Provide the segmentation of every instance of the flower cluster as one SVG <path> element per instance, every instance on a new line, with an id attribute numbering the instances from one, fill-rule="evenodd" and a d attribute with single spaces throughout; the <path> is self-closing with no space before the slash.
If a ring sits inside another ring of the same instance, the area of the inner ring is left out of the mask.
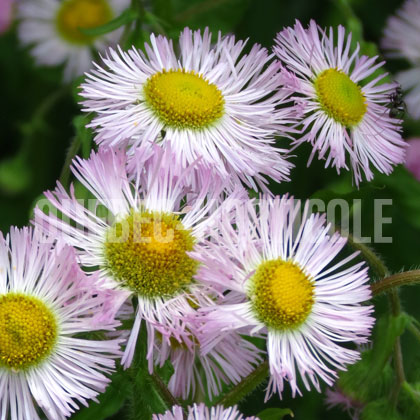
<path id="1" fill-rule="evenodd" d="M 351 50 L 351 37 L 339 26 L 335 42 L 334 30 L 325 31 L 312 22 L 306 29 L 299 23 L 278 33 L 272 53 L 257 44 L 244 51 L 246 42 L 219 35 L 213 45 L 210 31 L 181 31 L 178 55 L 170 39 L 152 35 L 144 51 L 108 48 L 102 63 L 86 74 L 81 90 L 83 110 L 95 114 L 91 123 L 98 148 L 88 159 L 74 158 L 71 168 L 75 179 L 91 197 L 87 203 L 77 197 L 74 184 L 68 192 L 60 183 L 45 195 L 51 206 L 48 213 L 42 208 L 35 209 L 34 230 L 14 230 L 0 242 L 0 272 L 7 274 L 0 284 L 0 376 L 9 390 L 2 394 L 2 406 L 16 419 L 38 418 L 32 400 L 51 418 L 63 418 L 104 390 L 117 357 L 125 369 L 132 366 L 142 327 L 147 330 L 146 357 L 150 374 L 169 361 L 174 369 L 168 383 L 169 392 L 185 400 L 203 392 L 212 400 L 226 385 L 237 384 L 267 358 L 270 375 L 266 398 L 283 393 L 287 381 L 293 396 L 314 388 L 321 392 L 321 382 L 332 386 L 339 371 L 360 359 L 355 344 L 367 343 L 373 323 L 370 288 L 366 265 L 342 254 L 346 239 L 333 232 L 322 214 L 310 214 L 308 206 L 288 196 L 272 197 L 267 182 L 290 180 L 292 165 L 286 142 L 313 144 L 313 154 L 338 170 L 352 168 L 355 183 L 373 179 L 372 167 L 388 175 L 404 158 L 405 145 L 400 136 L 400 121 L 390 115 L 389 100 L 397 85 L 383 82 L 384 73 L 369 79 L 384 64 Z M 38 44 L 31 52 L 41 64 L 58 64 L 68 60 L 66 78 L 85 70 L 90 64 L 90 48 L 102 48 L 103 40 L 79 31 L 106 23 L 126 5 L 109 0 L 22 1 L 19 7 L 22 42 Z M 194 406 L 189 408 L 188 419 L 243 419 L 237 408 Z M 154 420 L 184 419 L 183 409 L 178 406 Z M 250 200 L 245 187 L 264 191 L 259 200 Z M 88 332 L 105 330 L 104 339 L 98 343 Z M 128 317 L 133 321 L 129 332 L 118 325 Z M 51 54 L 58 47 L 62 55 Z"/>

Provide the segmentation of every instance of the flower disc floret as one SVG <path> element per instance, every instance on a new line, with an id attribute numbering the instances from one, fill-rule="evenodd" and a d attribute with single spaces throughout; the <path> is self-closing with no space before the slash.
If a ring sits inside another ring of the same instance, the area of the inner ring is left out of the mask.
<path id="1" fill-rule="evenodd" d="M 314 285 L 312 280 L 293 262 L 277 259 L 263 262 L 258 267 L 251 279 L 251 286 L 249 295 L 252 305 L 260 320 L 269 327 L 280 330 L 290 329 L 298 326 L 304 322 L 311 311 L 314 301 Z"/>
<path id="2" fill-rule="evenodd" d="M 351 80 L 349 76 L 343 72 L 334 68 L 330 68 L 319 74 L 315 81 L 315 87 L 321 107 L 328 115 L 336 121 L 347 127 L 356 125 L 361 121 L 367 110 L 366 100 L 361 90 L 360 86 Z"/>
<path id="3" fill-rule="evenodd" d="M 90 44 L 95 40 L 95 36 L 86 35 L 79 29 L 88 29 L 97 27 L 106 23 L 112 19 L 113 14 L 107 0 L 65 0 L 62 4 L 57 13 L 56 20 L 57 29 L 63 38 L 72 43 L 77 44 Z"/>
<path id="4" fill-rule="evenodd" d="M 224 112 L 224 99 L 220 90 L 201 75 L 193 71 L 187 71 L 183 69 L 178 69 L 159 72 L 150 77 L 145 84 L 143 89 L 147 103 L 164 123 L 170 126 L 185 129 L 199 129 L 207 127 L 222 117 Z"/>
<path id="5" fill-rule="evenodd" d="M 36 365 L 46 358 L 52 351 L 56 342 L 58 330 L 55 317 L 51 310 L 40 300 L 34 297 L 22 294 L 14 293 L 0 295 L 0 366 L 6 367 L 15 370 L 22 370 Z"/>
<path id="6" fill-rule="evenodd" d="M 132 212 L 124 220 L 116 222 L 108 231 L 105 243 L 105 253 L 106 267 L 121 284 L 143 297 L 150 298 L 175 296 L 178 292 L 186 289 L 193 281 L 193 276 L 196 272 L 198 263 L 187 255 L 187 251 L 192 251 L 195 242 L 190 230 L 185 229 L 177 215 L 155 212 Z"/>

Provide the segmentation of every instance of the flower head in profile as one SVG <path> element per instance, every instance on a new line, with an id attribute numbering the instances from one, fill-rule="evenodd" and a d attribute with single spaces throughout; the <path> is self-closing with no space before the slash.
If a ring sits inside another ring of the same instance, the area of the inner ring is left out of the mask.
<path id="1" fill-rule="evenodd" d="M 358 344 L 366 342 L 373 324 L 372 307 L 360 304 L 371 297 L 366 267 L 361 263 L 350 265 L 350 261 L 358 253 L 340 259 L 338 255 L 346 242 L 337 232 L 330 237 L 324 216 L 308 213 L 309 202 L 300 215 L 300 203 L 286 197 L 274 199 L 262 198 L 257 209 L 253 202 L 238 206 L 230 221 L 226 217 L 214 230 L 208 242 L 202 245 L 207 248 L 193 256 L 202 262 L 197 278 L 232 290 L 226 297 L 226 302 L 201 309 L 207 313 L 207 321 L 203 328 L 202 350 L 205 354 L 220 340 L 232 331 L 251 334 L 259 333 L 267 337 L 267 347 L 270 375 L 267 398 L 274 392 L 283 393 L 284 381 L 289 381 L 293 396 L 301 393 L 297 383 L 299 378 L 306 389 L 313 387 L 320 391 L 320 379 L 331 385 L 337 376 L 336 369 L 342 370 L 359 359 L 359 352 L 342 343 L 354 342 Z"/>
<path id="2" fill-rule="evenodd" d="M 141 322 L 145 319 L 149 332 L 149 369 L 153 366 L 152 350 L 154 341 L 150 329 L 156 327 L 164 337 L 170 336 L 179 341 L 186 341 L 189 334 L 183 317 L 191 316 L 204 288 L 194 280 L 199 263 L 189 256 L 216 214 L 215 210 L 222 198 L 223 182 L 213 185 L 214 177 L 203 176 L 207 181 L 196 194 L 185 182 L 195 166 L 186 171 L 177 166 L 171 148 L 163 149 L 156 145 L 152 148 L 140 148 L 135 151 L 136 170 L 134 174 L 127 171 L 127 156 L 124 150 L 103 149 L 91 155 L 89 160 L 77 159 L 73 164 L 73 174 L 90 192 L 94 198 L 91 204 L 78 201 L 72 188 L 70 196 L 59 183 L 56 190 L 45 194 L 50 203 L 66 217 L 60 218 L 36 208 L 35 223 L 52 235 L 59 235 L 63 240 L 77 248 L 82 266 L 97 270 L 108 288 L 120 291 L 125 298 L 135 295 L 138 299 L 134 325 L 122 361 L 125 367 L 131 364 Z M 231 199 L 243 197 L 244 189 L 232 193 Z M 106 217 L 99 217 L 99 208 L 107 213 Z"/>
<path id="3" fill-rule="evenodd" d="M 93 399 L 105 389 L 110 380 L 106 375 L 114 370 L 116 357 L 120 357 L 119 339 L 98 341 L 79 336 L 88 332 L 102 330 L 113 331 L 118 323 L 104 313 L 104 306 L 111 297 L 97 288 L 97 276 L 88 277 L 79 269 L 73 248 L 59 243 L 54 249 L 49 240 L 38 232 L 27 228 L 20 230 L 13 228 L 5 239 L 0 233 L 0 271 L 2 275 L 0 283 L 0 380 L 2 392 L 0 396 L 1 418 L 15 420 L 39 420 L 37 405 L 49 419 L 63 419 L 75 412 L 80 404 L 87 405 L 87 400 Z"/>
<path id="4" fill-rule="evenodd" d="M 18 17 L 20 21 L 18 31 L 20 40 L 23 45 L 31 46 L 31 54 L 38 65 L 51 66 L 65 65 L 64 74 L 65 81 L 69 81 L 76 77 L 81 75 L 92 67 L 93 53 L 104 49 L 107 45 L 116 43 L 121 35 L 120 30 L 99 36 L 86 35 L 80 29 L 91 29 L 105 24 L 116 17 L 131 4 L 129 0 L 18 0 Z"/>
<path id="5" fill-rule="evenodd" d="M 358 401 L 353 399 L 336 386 L 336 387 L 327 389 L 326 392 L 325 404 L 326 404 L 328 409 L 333 409 L 331 408 L 337 407 L 342 409 L 342 411 L 346 412 L 352 420 L 359 420 L 364 405 Z"/>
<path id="6" fill-rule="evenodd" d="M 412 68 L 397 73 L 396 78 L 407 93 L 405 97 L 405 101 L 408 110 L 411 116 L 416 119 L 420 119 L 420 53 L 418 45 L 418 41 L 420 36 L 420 28 L 418 24 L 420 17 L 420 1 L 416 0 L 406 0 L 401 8 L 397 12 L 395 16 L 389 17 L 384 32 L 384 36 L 380 44 L 389 58 L 401 58 L 409 61 L 412 66 Z"/>
<path id="7" fill-rule="evenodd" d="M 85 111 L 97 113 L 91 124 L 97 131 L 96 143 L 106 146 L 135 146 L 155 142 L 165 145 L 169 141 L 174 145 L 178 163 L 184 167 L 201 156 L 203 162 L 224 178 L 235 177 L 255 188 L 255 182 L 263 187 L 266 175 L 277 181 L 286 180 L 292 165 L 284 158 L 283 150 L 276 147 L 274 137 L 284 135 L 289 131 L 288 124 L 294 120 L 295 109 L 288 101 L 288 97 L 281 85 L 280 66 L 264 48 L 254 45 L 248 54 L 242 54 L 246 43 L 231 36 L 223 37 L 219 34 L 215 44 L 211 46 L 211 35 L 207 29 L 202 33 L 186 28 L 180 35 L 178 56 L 175 51 L 171 41 L 162 36 L 151 36 L 150 45 L 146 44 L 146 54 L 134 48 L 127 52 L 110 50 L 103 60 L 104 68 L 99 66 L 87 74 L 87 80 L 82 86 L 81 96 L 85 98 L 83 105 Z"/>
<path id="8" fill-rule="evenodd" d="M 187 326 L 191 334 L 179 341 L 171 337 L 167 338 L 163 337 L 159 333 L 155 335 L 154 353 L 155 357 L 155 364 L 162 367 L 167 360 L 171 361 L 174 371 L 169 380 L 168 388 L 175 397 L 180 397 L 185 400 L 200 391 L 211 399 L 220 394 L 223 384 L 237 384 L 243 378 L 250 374 L 261 361 L 261 351 L 253 344 L 235 332 L 227 335 L 206 354 L 202 354 L 200 347 L 200 333 L 191 321 Z"/>
<path id="9" fill-rule="evenodd" d="M 256 417 L 244 417 L 238 410 L 236 406 L 227 408 L 220 406 L 208 408 L 202 403 L 200 404 L 195 404 L 188 408 L 188 414 L 185 418 L 182 407 L 178 406 L 174 406 L 169 412 L 169 410 L 164 414 L 154 414 L 152 420 L 260 420 Z"/>
<path id="10" fill-rule="evenodd" d="M 312 143 L 313 149 L 309 163 L 317 152 L 320 159 L 326 159 L 325 167 L 334 166 L 338 172 L 343 168 L 348 169 L 350 164 L 357 185 L 362 181 L 363 175 L 368 181 L 373 178 L 372 166 L 381 172 L 387 174 L 391 173 L 394 165 L 402 163 L 404 159 L 404 143 L 400 135 L 401 121 L 390 116 L 390 97 L 396 92 L 397 84 L 380 82 L 386 75 L 385 73 L 368 80 L 384 63 L 376 63 L 376 57 L 359 56 L 359 46 L 351 53 L 351 34 L 346 37 L 344 28 L 339 26 L 336 40 L 332 28 L 327 32 L 318 27 L 313 20 L 305 30 L 298 21 L 293 28 L 287 27 L 276 36 L 275 54 L 285 65 L 287 79 L 294 79 L 293 90 L 296 94 L 295 98 L 300 104 L 302 111 L 301 121 L 303 132 L 302 137 L 296 140 L 296 144 L 307 142 Z"/>

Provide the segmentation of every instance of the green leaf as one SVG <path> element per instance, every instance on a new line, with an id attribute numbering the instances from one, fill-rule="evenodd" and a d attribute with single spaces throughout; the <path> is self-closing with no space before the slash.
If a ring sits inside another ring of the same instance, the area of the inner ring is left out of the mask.
<path id="1" fill-rule="evenodd" d="M 396 339 L 402 334 L 410 321 L 410 318 L 406 314 L 402 314 L 396 317 L 388 315 L 384 316 L 377 321 L 374 332 L 372 349 L 364 352 L 360 361 L 353 365 L 349 366 L 347 371 L 340 373 L 340 377 L 338 385 L 341 390 L 352 399 L 365 404 L 389 394 L 394 378 L 394 374 L 389 363 L 390 357 L 393 350 Z"/>
<path id="2" fill-rule="evenodd" d="M 14 157 L 0 162 L 0 189 L 8 194 L 16 194 L 20 193 L 29 187 L 31 180 L 31 174 L 29 169 L 24 155 L 20 153 Z"/>
<path id="3" fill-rule="evenodd" d="M 388 399 L 384 398 L 372 402 L 366 405 L 363 410 L 361 416 L 361 420 L 404 420 L 396 411 Z"/>
<path id="4" fill-rule="evenodd" d="M 405 420 L 420 420 L 420 383 L 410 384 L 405 381 L 402 385 L 400 393 L 399 406 L 404 415 Z"/>
<path id="5" fill-rule="evenodd" d="M 396 339 L 402 334 L 410 322 L 410 317 L 403 313 L 397 316 L 385 316 L 378 320 L 376 330 L 374 336 L 374 344 L 372 350 L 372 354 L 370 366 L 369 378 L 373 378 L 381 373 L 385 365 L 393 350 Z"/>
<path id="6" fill-rule="evenodd" d="M 137 12 L 131 9 L 126 9 L 121 15 L 114 19 L 103 25 L 92 28 L 79 28 L 80 32 L 88 36 L 99 36 L 113 31 L 127 24 L 136 20 L 139 16 Z"/>
<path id="7" fill-rule="evenodd" d="M 290 415 L 288 416 L 294 417 L 294 415 L 291 409 L 287 408 L 268 408 L 264 410 L 257 414 L 257 417 L 261 420 L 280 420 L 284 418 L 284 416 Z"/>

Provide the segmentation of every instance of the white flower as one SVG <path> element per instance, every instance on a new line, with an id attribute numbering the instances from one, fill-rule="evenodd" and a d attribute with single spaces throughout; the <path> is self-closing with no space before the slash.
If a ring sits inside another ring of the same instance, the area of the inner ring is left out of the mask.
<path id="1" fill-rule="evenodd" d="M 59 218 L 51 213 L 47 215 L 39 209 L 35 210 L 35 223 L 51 235 L 59 235 L 63 240 L 77 248 L 82 265 L 99 271 L 100 277 L 111 290 L 120 290 L 125 297 L 137 296 L 138 302 L 134 325 L 122 360 L 123 366 L 129 366 L 133 357 L 141 322 L 145 319 L 149 333 L 149 369 L 153 367 L 152 347 L 154 342 L 151 329 L 155 328 L 165 337 L 171 336 L 180 341 L 188 341 L 188 333 L 184 319 L 195 310 L 191 307 L 201 295 L 206 293 L 205 288 L 193 279 L 199 264 L 187 254 L 192 251 L 214 219 L 215 210 L 224 196 L 220 195 L 225 186 L 210 176 L 208 170 L 203 169 L 203 177 L 206 181 L 199 192 L 192 192 L 190 186 L 184 183 L 195 169 L 195 164 L 184 170 L 177 166 L 170 147 L 163 149 L 155 144 L 153 148 L 138 148 L 134 155 L 137 166 L 135 173 L 128 171 L 127 156 L 124 150 L 101 149 L 97 154 L 93 152 L 89 160 L 76 159 L 73 164 L 73 175 L 94 195 L 93 206 L 78 201 L 72 188 L 70 196 L 59 183 L 54 192 L 44 193 L 52 205 L 67 217 Z M 96 211 L 100 205 L 108 212 L 107 218 L 100 218 Z M 242 188 L 232 193 L 231 198 L 243 197 L 244 192 Z"/>
<path id="2" fill-rule="evenodd" d="M 53 66 L 65 64 L 64 79 L 68 81 L 82 74 L 92 67 L 93 52 L 104 50 L 107 45 L 116 43 L 121 35 L 121 29 L 102 36 L 86 36 L 78 28 L 89 29 L 102 25 L 115 18 L 130 5 L 130 0 L 18 0 L 18 17 L 21 21 L 18 28 L 19 37 L 22 44 L 32 46 L 31 53 L 38 65 Z"/>
<path id="3" fill-rule="evenodd" d="M 300 392 L 297 382 L 299 376 L 308 391 L 312 385 L 320 391 L 319 378 L 331 385 L 337 376 L 335 369 L 342 369 L 359 359 L 359 351 L 340 345 L 347 342 L 363 343 L 367 341 L 374 320 L 370 315 L 373 307 L 360 305 L 371 297 L 366 268 L 363 263 L 347 266 L 357 253 L 342 259 L 336 258 L 346 241 L 336 233 L 330 237 L 323 215 L 309 214 L 307 205 L 299 222 L 300 202 L 294 203 L 293 199 L 276 197 L 275 199 L 261 199 L 258 213 L 253 202 L 239 206 L 230 221 L 226 217 L 213 231 L 212 236 L 194 256 L 202 263 L 197 278 L 216 287 L 222 286 L 231 290 L 224 302 L 201 310 L 207 312 L 207 321 L 203 328 L 202 351 L 206 353 L 228 334 L 235 330 L 250 334 L 259 333 L 267 336 L 267 350 L 270 369 L 270 380 L 266 398 L 276 391 L 281 395 L 285 380 L 290 383 L 293 395 Z"/>
<path id="4" fill-rule="evenodd" d="M 54 248 L 47 238 L 27 228 L 20 230 L 12 228 L 10 234 L 5 238 L 0 234 L 0 363 L 0 418 L 15 420 L 39 420 L 36 405 L 40 407 L 49 419 L 65 419 L 78 409 L 79 403 L 87 406 L 87 400 L 93 399 L 104 390 L 110 380 L 106 375 L 114 370 L 116 357 L 120 357 L 119 340 L 108 340 L 98 341 L 80 337 L 81 333 L 99 330 L 113 331 L 118 323 L 106 315 L 103 307 L 112 297 L 97 288 L 97 276 L 87 278 L 77 264 L 74 251 L 70 246 L 59 244 Z"/>
<path id="5" fill-rule="evenodd" d="M 134 48 L 127 52 L 110 50 L 104 59 L 104 68 L 99 66 L 88 74 L 82 92 L 84 111 L 97 113 L 91 125 L 97 130 L 96 143 L 106 146 L 135 146 L 149 142 L 155 142 L 165 145 L 170 141 L 177 156 L 177 161 L 183 168 L 201 156 L 203 163 L 224 178 L 237 178 L 256 188 L 256 183 L 263 187 L 267 176 L 279 181 L 288 179 L 291 164 L 284 159 L 283 149 L 276 148 L 274 137 L 290 133 L 289 123 L 294 121 L 295 109 L 288 101 L 288 96 L 282 88 L 279 63 L 273 60 L 265 48 L 255 44 L 247 55 L 242 55 L 246 43 L 229 36 L 222 38 L 220 34 L 215 45 L 211 46 L 211 35 L 207 29 L 202 33 L 185 28 L 179 39 L 180 55 L 176 55 L 171 41 L 162 36 L 151 36 L 150 45 L 146 45 L 146 54 Z"/>
<path id="6" fill-rule="evenodd" d="M 334 166 L 339 173 L 342 168 L 348 169 L 348 160 L 353 171 L 356 186 L 362 181 L 362 173 L 369 182 L 373 177 L 372 166 L 384 174 L 391 174 L 394 165 L 404 162 L 405 144 L 401 137 L 401 121 L 390 115 L 391 96 L 396 93 L 397 84 L 380 82 L 386 76 L 385 72 L 371 80 L 365 80 L 385 63 L 376 63 L 376 57 L 359 56 L 359 45 L 351 52 L 351 34 L 346 37 L 344 28 L 339 25 L 336 40 L 332 28 L 327 31 L 323 30 L 312 20 L 306 30 L 298 21 L 293 28 L 287 27 L 276 36 L 274 51 L 277 57 L 283 62 L 286 69 L 287 80 L 293 80 L 291 87 L 302 110 L 301 122 L 304 134 L 294 143 L 308 142 L 314 147 L 308 163 L 310 163 L 317 152 L 320 159 L 326 159 L 325 167 Z"/>
<path id="7" fill-rule="evenodd" d="M 184 418 L 183 409 L 179 406 L 174 406 L 170 412 L 169 410 L 164 414 L 154 414 L 152 420 L 227 420 L 260 420 L 256 417 L 244 417 L 238 410 L 236 406 L 227 408 L 226 409 L 220 405 L 209 409 L 202 403 L 200 404 L 195 404 L 191 407 L 188 407 L 188 416 Z"/>

